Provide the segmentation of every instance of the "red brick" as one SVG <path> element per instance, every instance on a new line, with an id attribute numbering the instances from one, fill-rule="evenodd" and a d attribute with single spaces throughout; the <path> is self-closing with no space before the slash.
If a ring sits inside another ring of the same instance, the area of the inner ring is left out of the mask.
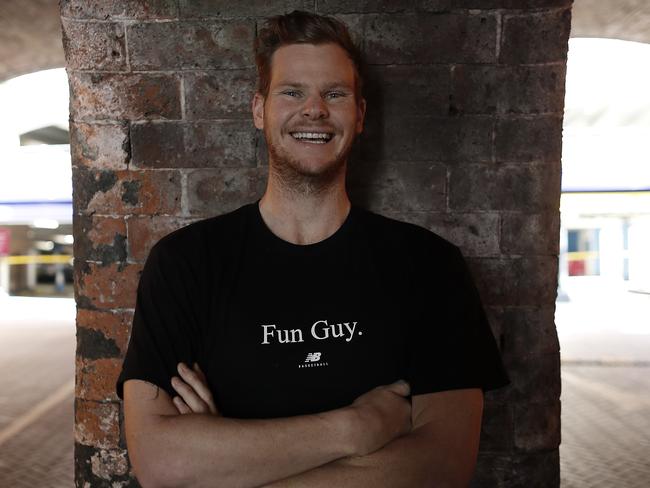
<path id="1" fill-rule="evenodd" d="M 126 260 L 126 224 L 123 218 L 104 217 L 95 215 L 87 216 L 76 214 L 73 218 L 73 232 L 76 237 L 73 245 L 75 258 L 83 260 L 100 261 L 107 263 Z"/>
<path id="2" fill-rule="evenodd" d="M 87 360 L 76 356 L 76 377 L 75 396 L 79 399 L 96 401 L 101 402 L 118 402 L 120 401 L 115 390 L 115 385 L 122 368 L 123 360 L 120 358 L 108 358 L 93 360 Z"/>
<path id="3" fill-rule="evenodd" d="M 111 340 L 116 345 L 120 352 L 120 357 L 126 353 L 129 337 L 129 333 L 133 317 L 133 311 L 103 311 L 77 308 L 76 322 L 78 328 L 83 328 L 95 330 L 105 337 L 107 340 Z M 87 352 L 83 350 L 79 353 L 85 356 Z"/>
<path id="4" fill-rule="evenodd" d="M 174 18 L 178 16 L 178 9 L 177 0 L 140 0 L 136 2 L 132 0 L 60 0 L 61 15 L 65 17 L 82 18 L 91 18 L 103 20 L 117 18 Z"/>
<path id="5" fill-rule="evenodd" d="M 69 71 L 68 76 L 71 94 L 71 117 L 73 121 L 160 119 L 181 119 L 180 86 L 180 79 L 178 75 L 156 74 L 148 74 L 90 73 Z"/>
<path id="6" fill-rule="evenodd" d="M 251 118 L 251 103 L 255 88 L 256 72 L 250 68 L 241 70 L 221 70 L 202 73 L 193 73 L 189 72 L 184 74 L 185 106 L 187 119 L 217 119 L 229 117 L 236 117 Z"/>
<path id="7" fill-rule="evenodd" d="M 420 12 L 416 13 L 369 14 L 364 17 L 364 43 L 368 64 L 406 64 L 449 63 L 488 63 L 496 61 L 496 41 L 497 29 L 496 16 L 490 13 L 468 14 Z"/>
<path id="8" fill-rule="evenodd" d="M 547 212 L 534 214 L 515 212 L 503 212 L 500 243 L 501 251 L 506 254 L 542 254 L 559 255 L 560 214 L 556 209 Z"/>
<path id="9" fill-rule="evenodd" d="M 463 255 L 475 257 L 490 257 L 499 255 L 499 214 L 495 212 L 470 213 L 420 212 L 401 212 L 394 215 L 399 219 L 407 221 L 426 228 L 443 237 L 460 247 Z"/>
<path id="10" fill-rule="evenodd" d="M 571 23 L 571 7 L 563 10 L 546 12 L 526 12 L 522 14 L 504 15 L 502 22 L 502 36 L 499 63 L 510 64 L 525 64 L 566 61 L 567 57 L 567 49 Z"/>
<path id="11" fill-rule="evenodd" d="M 446 206 L 446 166 L 437 163 L 421 162 L 391 163 L 393 162 L 369 163 L 355 162 L 349 166 L 348 175 L 348 183 L 357 200 L 364 202 L 367 208 L 378 213 L 403 212 L 444 211 Z"/>
<path id="12" fill-rule="evenodd" d="M 192 215 L 207 217 L 224 213 L 235 209 L 244 204 L 253 201 L 262 196 L 266 182 L 267 168 L 257 167 L 259 168 L 235 168 L 201 169 L 194 170 L 188 173 L 187 183 L 188 203 L 188 211 Z"/>
<path id="13" fill-rule="evenodd" d="M 79 22 L 63 18 L 61 19 L 64 49 L 67 63 L 67 69 L 109 70 L 122 71 L 126 69 L 126 55 L 124 33 L 124 27 L 123 23 L 103 22 Z"/>
<path id="14" fill-rule="evenodd" d="M 197 220 L 179 217 L 154 216 L 152 217 L 131 217 L 127 219 L 128 237 L 128 255 L 130 261 L 141 262 L 145 261 L 151 248 L 159 239 L 173 231 Z"/>
<path id="15" fill-rule="evenodd" d="M 137 287 L 142 266 L 141 264 L 130 264 L 120 263 L 103 266 L 93 263 L 74 262 L 75 279 L 77 303 L 81 308 L 114 309 L 133 309 L 135 305 Z"/>
<path id="16" fill-rule="evenodd" d="M 558 210 L 559 205 L 561 182 L 561 173 L 559 161 L 551 163 L 505 164 L 496 166 L 479 164 L 466 164 L 451 168 L 449 179 L 449 207 L 451 211 L 500 210 L 520 211 L 529 213 Z"/>
<path id="17" fill-rule="evenodd" d="M 191 21 L 147 22 L 129 24 L 127 28 L 129 59 L 131 69 L 142 70 L 221 68 L 245 68 L 254 66 L 253 56 L 251 47 L 255 33 L 254 23 L 250 20 L 237 19 L 226 22 L 195 20 Z"/>
<path id="18" fill-rule="evenodd" d="M 81 166 L 101 170 L 115 170 L 126 169 L 129 161 L 129 129 L 127 123 L 115 124 L 92 124 L 70 121 L 71 155 L 73 166 Z"/>
<path id="19" fill-rule="evenodd" d="M 83 168 L 73 168 L 73 204 L 75 213 L 106 215 L 129 215 L 136 214 L 140 215 L 177 214 L 181 209 L 181 194 L 180 173 L 174 170 L 110 171 L 96 171 Z"/>
<path id="20" fill-rule="evenodd" d="M 121 404 L 112 402 L 108 403 L 102 403 L 80 399 L 75 399 L 75 405 L 74 410 L 75 416 L 74 437 L 76 442 L 101 448 L 107 449 L 119 447 L 120 435 L 119 412 Z"/>
<path id="21" fill-rule="evenodd" d="M 560 445 L 560 420 L 561 414 L 559 400 L 551 403 L 533 404 L 529 403 L 514 405 L 514 422 L 515 426 L 514 435 L 515 446 L 518 450 L 525 451 L 535 451 L 555 449 Z"/>

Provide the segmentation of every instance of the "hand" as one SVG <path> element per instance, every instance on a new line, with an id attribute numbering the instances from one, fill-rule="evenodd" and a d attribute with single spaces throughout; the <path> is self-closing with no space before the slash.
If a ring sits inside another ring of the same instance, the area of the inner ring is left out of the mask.
<path id="1" fill-rule="evenodd" d="M 197 362 L 194 363 L 194 370 L 190 370 L 182 361 L 177 367 L 179 373 L 181 377 L 174 376 L 172 379 L 172 387 L 181 395 L 173 397 L 173 402 L 180 414 L 195 413 L 202 413 L 220 416 L 221 415 L 216 406 L 205 376 Z"/>
<path id="2" fill-rule="evenodd" d="M 411 402 L 406 398 L 410 393 L 410 385 L 398 381 L 392 384 L 379 386 L 360 396 L 350 405 L 353 411 L 357 411 L 360 428 L 356 439 L 357 455 L 364 456 L 382 447 L 395 438 L 410 432 L 412 428 L 411 417 Z"/>

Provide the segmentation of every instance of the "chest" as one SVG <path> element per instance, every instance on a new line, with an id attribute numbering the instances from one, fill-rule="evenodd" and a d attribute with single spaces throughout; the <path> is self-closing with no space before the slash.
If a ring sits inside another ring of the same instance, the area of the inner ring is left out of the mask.
<path id="1" fill-rule="evenodd" d="M 301 263 L 248 259 L 228 281 L 221 284 L 221 292 L 213 296 L 210 328 L 213 332 L 206 343 L 206 352 L 215 399 L 225 415 L 253 418 L 276 417 L 318 412 L 348 405 L 359 395 L 381 384 L 386 384 L 398 379 L 405 369 L 405 332 L 410 313 L 404 306 L 404 285 L 398 273 L 387 265 L 377 266 L 366 258 L 351 256 L 333 263 L 305 260 Z"/>

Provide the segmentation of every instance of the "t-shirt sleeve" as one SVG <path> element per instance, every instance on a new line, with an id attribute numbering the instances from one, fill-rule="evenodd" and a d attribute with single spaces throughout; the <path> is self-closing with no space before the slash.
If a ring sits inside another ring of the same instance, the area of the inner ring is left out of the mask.
<path id="1" fill-rule="evenodd" d="M 510 381 L 506 372 L 478 292 L 466 263 L 458 247 L 448 243 L 441 250 L 441 246 L 430 246 L 424 251 L 416 264 L 414 294 L 417 298 L 418 308 L 410 327 L 411 333 L 408 346 L 409 366 L 408 376 L 412 395 L 464 388 L 480 388 L 485 391 L 508 385 Z"/>
<path id="2" fill-rule="evenodd" d="M 119 398 L 123 399 L 123 383 L 129 379 L 140 379 L 154 384 L 164 389 L 172 398 L 177 394 L 171 384 L 171 377 L 178 374 L 176 365 L 180 362 L 190 365 L 196 360 L 197 325 L 195 295 L 191 290 L 192 273 L 187 267 L 183 254 L 173 252 L 163 239 L 153 246 L 142 271 L 137 289 L 137 297 L 130 337 L 121 372 L 116 383 L 116 391 Z"/>

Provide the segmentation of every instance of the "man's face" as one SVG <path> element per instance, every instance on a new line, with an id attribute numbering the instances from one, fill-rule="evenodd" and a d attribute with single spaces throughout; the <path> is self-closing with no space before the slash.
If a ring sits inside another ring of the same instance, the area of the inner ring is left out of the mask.
<path id="1" fill-rule="evenodd" d="M 362 132 L 365 112 L 365 100 L 355 100 L 355 67 L 344 50 L 336 44 L 329 43 L 320 45 L 304 44 L 293 44 L 281 47 L 272 56 L 270 88 L 266 99 L 257 92 L 253 100 L 253 111 L 255 127 L 263 130 L 269 151 L 270 163 L 282 174 L 295 180 L 311 179 L 316 183 L 321 178 L 327 178 L 338 173 L 345 164 L 355 137 Z"/>

